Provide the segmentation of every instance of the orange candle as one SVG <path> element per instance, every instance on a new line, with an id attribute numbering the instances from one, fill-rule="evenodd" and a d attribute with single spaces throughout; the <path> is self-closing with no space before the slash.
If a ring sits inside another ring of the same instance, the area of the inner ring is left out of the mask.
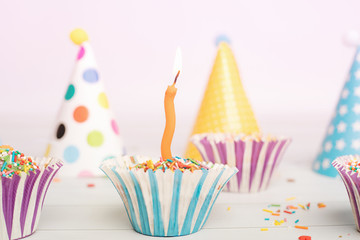
<path id="1" fill-rule="evenodd" d="M 171 159 L 172 157 L 171 149 L 171 145 L 175 129 L 176 119 L 174 104 L 174 100 L 177 90 L 177 88 L 175 87 L 176 79 L 173 84 L 167 88 L 166 93 L 165 91 L 164 105 L 165 109 L 166 123 L 165 127 L 161 144 L 161 154 L 163 159 Z M 180 70 L 177 75 L 178 76 L 180 72 Z"/>
<path id="2" fill-rule="evenodd" d="M 166 123 L 161 143 L 161 155 L 164 160 L 173 158 L 172 157 L 171 148 L 171 145 L 175 129 L 176 118 L 175 113 L 174 100 L 177 90 L 175 86 L 178 77 L 180 73 L 180 67 L 181 61 L 181 57 L 180 50 L 178 49 L 174 66 L 174 69 L 177 69 L 177 73 L 174 81 L 172 85 L 168 87 L 165 93 L 164 103 L 165 111 Z"/>

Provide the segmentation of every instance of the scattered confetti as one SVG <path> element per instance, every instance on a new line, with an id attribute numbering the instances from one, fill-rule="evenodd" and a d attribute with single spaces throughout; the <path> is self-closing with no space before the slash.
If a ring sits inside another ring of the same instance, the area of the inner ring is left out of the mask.
<path id="1" fill-rule="evenodd" d="M 299 223 L 300 219 L 296 219 L 296 218 L 292 216 L 296 214 L 296 211 L 293 211 L 301 208 L 307 212 L 311 210 L 310 209 L 311 203 L 309 202 L 305 204 L 302 204 L 296 203 L 296 206 L 292 205 L 288 205 L 284 208 L 281 208 L 281 204 L 271 204 L 267 205 L 269 209 L 271 207 L 275 207 L 279 208 L 273 211 L 265 208 L 261 210 L 268 213 L 272 216 L 265 218 L 265 221 L 271 221 L 269 222 L 273 224 L 273 226 L 279 226 L 283 225 L 283 224 L 289 228 L 294 229 L 299 229 L 308 230 L 309 228 L 308 226 L 296 225 Z M 285 216 L 284 214 L 292 214 L 287 216 L 291 219 L 283 218 L 278 219 L 280 218 L 278 217 L 282 215 Z M 311 236 L 302 236 L 301 240 L 306 240 L 310 239 L 311 240 Z M 325 207 L 327 206 L 323 203 L 318 203 L 319 208 Z M 291 197 L 293 198 L 287 198 L 286 201 L 290 200 L 290 201 L 295 199 L 295 197 Z"/>
<path id="2" fill-rule="evenodd" d="M 295 179 L 290 178 L 286 180 L 288 181 L 286 182 L 295 182 Z"/>
<path id="3" fill-rule="evenodd" d="M 291 201 L 297 199 L 294 197 L 289 197 L 291 198 L 287 198 L 286 201 Z"/>
<path id="4" fill-rule="evenodd" d="M 311 240 L 311 236 L 301 236 L 297 239 L 302 240 Z"/>
<path id="5" fill-rule="evenodd" d="M 295 208 L 295 210 L 299 208 L 298 207 L 290 205 L 286 207 L 288 208 L 286 209 L 289 209 L 294 210 Z"/>
<path id="6" fill-rule="evenodd" d="M 265 218 L 265 221 L 272 221 L 273 225 L 276 226 L 280 226 L 283 224 L 290 228 L 295 229 L 293 228 L 308 230 L 309 228 L 308 226 L 304 226 L 296 225 L 299 223 L 300 219 L 296 219 L 296 218 L 292 216 L 296 214 L 294 210 L 302 208 L 302 209 L 306 211 L 306 212 L 310 210 L 310 202 L 309 202 L 305 204 L 300 204 L 296 203 L 297 206 L 291 205 L 287 205 L 285 209 L 284 208 L 280 208 L 281 204 L 270 204 L 266 206 L 271 207 L 278 207 L 278 209 L 272 211 L 268 209 L 262 209 L 263 211 L 268 213 L 272 215 L 269 217 Z M 282 216 L 280 215 L 285 213 L 286 214 L 290 214 L 290 216 L 286 215 L 291 219 L 285 218 L 280 219 L 278 218 L 272 216 L 278 216 L 276 217 Z M 319 203 L 321 207 L 327 206 L 325 204 L 321 203 Z M 303 236 L 309 238 L 302 238 L 305 239 L 310 239 L 312 238 L 308 236 Z M 295 198 L 287 198 L 292 200 Z"/>
<path id="7" fill-rule="evenodd" d="M 275 220 L 274 223 L 275 226 L 279 226 L 285 222 L 284 220 L 280 220 L 279 222 L 279 220 Z"/>
<path id="8" fill-rule="evenodd" d="M 227 211 L 230 211 L 231 207 L 229 207 L 228 206 Z"/>
<path id="9" fill-rule="evenodd" d="M 308 230 L 308 227 L 304 226 L 295 225 L 295 228 L 301 229 Z"/>
<path id="10" fill-rule="evenodd" d="M 304 210 L 306 210 L 305 206 L 300 204 L 297 205 L 299 206 Z"/>
<path id="11" fill-rule="evenodd" d="M 86 185 L 88 186 L 87 187 L 91 188 L 95 187 L 95 184 L 91 183 L 90 183 Z"/>
<path id="12" fill-rule="evenodd" d="M 281 205 L 279 204 L 270 204 L 269 207 L 281 207 Z"/>
<path id="13" fill-rule="evenodd" d="M 273 213 L 273 211 L 267 209 L 263 209 L 263 211 L 270 213 Z"/>
<path id="14" fill-rule="evenodd" d="M 53 182 L 61 182 L 61 179 L 60 178 L 56 178 L 56 176 L 53 180 Z"/>
<path id="15" fill-rule="evenodd" d="M 259 230 L 264 231 L 268 231 L 268 228 L 262 228 Z"/>
<path id="16" fill-rule="evenodd" d="M 327 206 L 323 203 L 318 203 L 317 206 L 318 204 L 318 208 L 325 208 Z"/>

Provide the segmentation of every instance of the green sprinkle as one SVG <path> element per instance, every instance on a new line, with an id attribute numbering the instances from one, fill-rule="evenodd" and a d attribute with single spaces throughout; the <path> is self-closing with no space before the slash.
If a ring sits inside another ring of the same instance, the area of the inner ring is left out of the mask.
<path id="1" fill-rule="evenodd" d="M 281 205 L 279 204 L 272 204 L 269 206 L 274 207 L 281 207 Z"/>

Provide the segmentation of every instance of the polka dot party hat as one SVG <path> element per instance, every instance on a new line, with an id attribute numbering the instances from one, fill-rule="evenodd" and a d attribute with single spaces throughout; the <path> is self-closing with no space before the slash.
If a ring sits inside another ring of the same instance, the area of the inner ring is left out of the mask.
<path id="1" fill-rule="evenodd" d="M 55 130 L 46 151 L 46 156 L 52 156 L 64 159 L 65 163 L 63 168 L 62 175 L 71 176 L 93 176 L 102 174 L 98 167 L 104 159 L 123 154 L 123 148 L 118 126 L 110 107 L 92 50 L 86 32 L 80 29 L 77 29 L 70 33 L 70 37 L 75 44 L 79 45 L 79 51 L 76 58 L 76 64 L 71 79 L 64 96 L 64 100 L 57 119 Z"/>
<path id="2" fill-rule="evenodd" d="M 360 45 L 357 49 L 355 57 L 346 82 L 341 93 L 334 115 L 329 125 L 319 153 L 313 164 L 314 171 L 330 177 L 337 177 L 337 170 L 331 166 L 331 162 L 336 158 L 343 155 L 347 155 L 360 154 Z"/>
<path id="3" fill-rule="evenodd" d="M 253 112 L 245 93 L 240 77 L 236 61 L 229 46 L 224 40 L 223 35 L 219 42 L 217 55 L 215 61 L 201 105 L 198 114 L 193 130 L 192 135 L 202 133 L 226 132 L 231 133 L 241 133 L 250 134 L 259 132 L 259 128 Z M 190 158 L 201 159 L 200 154 L 192 143 L 189 142 L 185 156 Z"/>

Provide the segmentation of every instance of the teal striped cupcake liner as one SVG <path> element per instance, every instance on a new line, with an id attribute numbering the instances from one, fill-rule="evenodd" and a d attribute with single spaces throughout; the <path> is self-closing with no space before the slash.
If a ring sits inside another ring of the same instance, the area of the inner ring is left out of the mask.
<path id="1" fill-rule="evenodd" d="M 128 168 L 151 158 L 135 157 L 136 162 L 132 162 L 130 156 L 110 159 L 104 161 L 100 167 L 109 178 L 117 190 L 124 204 L 129 219 L 135 231 L 150 236 L 182 236 L 197 232 L 202 228 L 206 221 L 219 194 L 231 177 L 235 175 L 238 171 L 235 167 L 230 167 L 226 165 L 207 163 L 209 170 L 197 170 L 193 172 L 176 170 L 174 171 L 168 170 L 164 172 L 160 170 L 155 171 L 151 170 L 145 171 L 142 169 L 130 169 Z"/>

